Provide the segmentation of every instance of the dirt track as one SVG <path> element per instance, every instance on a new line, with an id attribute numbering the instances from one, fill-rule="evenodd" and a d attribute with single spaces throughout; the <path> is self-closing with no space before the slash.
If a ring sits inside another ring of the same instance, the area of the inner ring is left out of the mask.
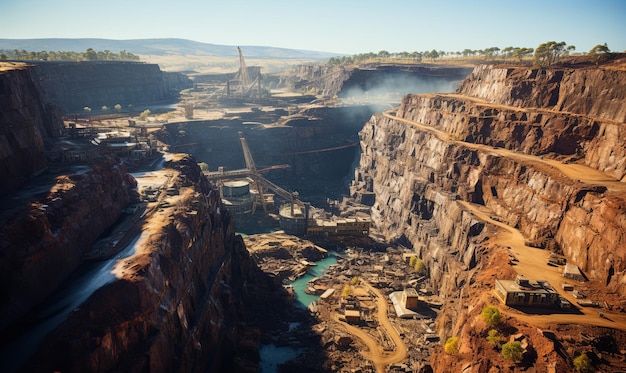
<path id="1" fill-rule="evenodd" d="M 483 206 L 474 205 L 464 201 L 457 202 L 474 214 L 477 218 L 501 228 L 497 236 L 497 240 L 501 245 L 510 247 L 510 251 L 519 262 L 515 267 L 516 272 L 534 280 L 539 276 L 541 280 L 546 280 L 564 297 L 575 306 L 577 300 L 569 293 L 561 290 L 561 284 L 574 282 L 566 279 L 562 275 L 560 267 L 552 267 L 547 265 L 550 252 L 544 250 L 526 246 L 523 235 L 516 229 L 490 218 L 488 209 Z M 598 308 L 588 307 L 579 307 L 580 313 L 560 313 L 555 308 L 554 313 L 542 315 L 526 313 L 522 313 L 513 309 L 503 310 L 518 319 L 538 327 L 546 327 L 550 325 L 566 323 L 573 324 L 581 324 L 608 327 L 622 330 L 626 330 L 626 315 L 603 311 L 606 317 L 600 317 Z"/>
<path id="2" fill-rule="evenodd" d="M 361 353 L 366 359 L 371 360 L 375 367 L 377 372 L 381 373 L 386 372 L 387 365 L 399 362 L 405 359 L 407 355 L 407 347 L 390 322 L 387 315 L 388 304 L 384 295 L 378 290 L 365 281 L 361 281 L 360 287 L 365 287 L 365 293 L 372 293 L 376 295 L 377 309 L 377 319 L 386 334 L 393 342 L 396 349 L 390 352 L 384 350 L 380 345 L 379 341 L 361 329 L 341 321 L 339 321 L 339 315 L 335 314 L 334 319 L 345 331 L 358 338 L 366 345 L 368 351 L 361 351 Z"/>
<path id="3" fill-rule="evenodd" d="M 626 192 L 626 183 L 617 180 L 598 170 L 579 164 L 566 164 L 532 155 L 517 153 L 513 151 L 501 148 L 497 148 L 486 145 L 453 140 L 452 135 L 444 131 L 416 122 L 391 115 L 390 112 L 384 112 L 384 116 L 390 119 L 400 121 L 429 132 L 433 134 L 443 141 L 459 144 L 466 147 L 495 154 L 525 163 L 531 163 L 543 169 L 556 177 L 562 177 L 579 182 L 596 185 L 601 182 L 609 191 Z M 575 306 L 577 300 L 569 293 L 561 290 L 561 284 L 566 282 L 561 273 L 561 268 L 547 266 L 549 251 L 526 246 L 523 235 L 518 230 L 503 223 L 491 219 L 491 211 L 484 206 L 475 205 L 462 201 L 458 202 L 480 219 L 501 228 L 497 238 L 498 242 L 504 246 L 510 247 L 511 252 L 519 261 L 515 267 L 516 272 L 530 278 L 537 278 L 539 273 L 542 280 L 547 280 L 564 297 Z M 626 330 L 626 315 L 604 312 L 605 317 L 599 317 L 599 308 L 580 307 L 580 313 L 576 314 L 571 313 L 535 314 L 525 314 L 511 309 L 506 312 L 521 320 L 540 327 L 562 323 L 593 325 Z M 502 105 L 494 105 L 480 101 L 481 105 L 503 107 Z M 469 99 L 463 95 L 463 99 Z"/>
<path id="4" fill-rule="evenodd" d="M 517 153 L 508 149 L 498 148 L 486 145 L 466 142 L 452 139 L 452 135 L 449 133 L 430 126 L 392 115 L 389 111 L 382 114 L 387 118 L 403 122 L 424 130 L 433 134 L 443 141 L 462 145 L 468 148 L 473 149 L 480 150 L 516 160 L 520 162 L 533 163 L 560 173 L 560 175 L 570 179 L 590 184 L 596 184 L 600 182 L 611 191 L 617 191 L 626 192 L 626 184 L 615 179 L 600 171 L 584 165 L 576 164 L 566 164 L 553 160 L 544 159 L 540 157 L 526 154 Z"/>

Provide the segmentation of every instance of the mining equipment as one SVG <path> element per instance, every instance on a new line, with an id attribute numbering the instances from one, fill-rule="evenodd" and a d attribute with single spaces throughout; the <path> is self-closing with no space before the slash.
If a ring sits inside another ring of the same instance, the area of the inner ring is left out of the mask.
<path id="1" fill-rule="evenodd" d="M 260 67 L 256 66 L 248 68 L 246 65 L 244 57 L 241 48 L 237 47 L 238 51 L 240 67 L 234 78 L 227 81 L 226 88 L 226 95 L 224 99 L 242 99 L 259 98 L 267 94 L 261 87 L 261 80 Z"/>
<path id="2" fill-rule="evenodd" d="M 280 227 L 287 232 L 297 234 L 306 233 L 309 205 L 299 200 L 298 192 L 290 192 L 263 177 L 257 168 L 245 138 L 240 131 L 239 136 L 246 165 L 245 169 L 226 171 L 220 166 L 217 171 L 209 172 L 204 172 L 208 179 L 215 182 L 219 187 L 222 199 L 227 208 L 234 214 L 254 214 L 260 204 L 265 214 L 274 209 L 274 194 L 266 193 L 270 191 L 283 198 L 285 202 L 279 209 Z M 283 165 L 270 167 L 267 169 L 283 168 Z"/>
<path id="3" fill-rule="evenodd" d="M 274 210 L 274 194 L 266 193 L 270 191 L 282 197 L 285 201 L 278 209 L 279 221 L 279 227 L 288 234 L 314 236 L 365 236 L 369 234 L 371 223 L 369 217 L 357 216 L 342 218 L 330 217 L 321 210 L 313 208 L 310 204 L 299 200 L 299 194 L 295 192 L 289 192 L 263 177 L 257 168 L 245 138 L 240 131 L 239 136 L 246 165 L 245 169 L 226 171 L 221 166 L 214 172 L 204 171 L 207 178 L 218 185 L 224 205 L 235 215 L 249 215 L 255 213 L 260 204 L 265 214 Z M 286 165 L 270 166 L 266 169 L 282 168 Z"/>

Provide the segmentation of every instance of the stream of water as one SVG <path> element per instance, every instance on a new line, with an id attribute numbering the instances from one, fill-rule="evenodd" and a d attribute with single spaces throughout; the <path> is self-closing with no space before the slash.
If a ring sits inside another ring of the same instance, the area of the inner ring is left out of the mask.
<path id="1" fill-rule="evenodd" d="M 336 256 L 334 252 L 329 252 L 329 256 L 326 258 L 316 262 L 317 265 L 310 268 L 308 272 L 303 276 L 299 278 L 292 283 L 295 292 L 297 305 L 306 308 L 312 302 L 318 299 L 320 295 L 315 295 L 307 294 L 305 291 L 308 282 L 317 277 L 321 276 L 331 265 L 336 264 L 337 260 Z"/>
<path id="2" fill-rule="evenodd" d="M 338 261 L 334 252 L 329 252 L 329 256 L 317 262 L 315 266 L 311 267 L 307 273 L 292 283 L 296 297 L 296 304 L 301 307 L 306 308 L 312 302 L 318 299 L 320 295 L 312 295 L 305 292 L 308 282 L 316 277 L 320 276 L 327 271 L 329 267 Z M 271 344 L 261 346 L 259 351 L 260 357 L 260 373 L 275 373 L 279 365 L 295 358 L 299 355 L 301 351 L 295 348 L 287 346 L 278 346 Z"/>
<path id="3" fill-rule="evenodd" d="M 3 372 L 12 372 L 18 370 L 35 351 L 46 336 L 66 319 L 72 311 L 78 307 L 97 290 L 105 285 L 115 281 L 115 275 L 111 272 L 117 261 L 123 258 L 133 255 L 135 251 L 135 246 L 140 236 L 138 234 L 125 248 L 112 259 L 88 264 L 68 279 L 63 286 L 40 307 L 28 329 L 19 337 L 0 350 L 0 362 Z"/>

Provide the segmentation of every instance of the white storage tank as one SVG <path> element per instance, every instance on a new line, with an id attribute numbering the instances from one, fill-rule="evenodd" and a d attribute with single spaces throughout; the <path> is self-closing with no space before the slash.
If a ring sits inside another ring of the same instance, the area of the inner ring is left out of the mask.
<path id="1" fill-rule="evenodd" d="M 250 192 L 250 184 L 248 180 L 231 180 L 229 181 L 225 181 L 222 187 L 222 195 L 224 198 L 235 197 L 242 197 L 248 195 Z"/>

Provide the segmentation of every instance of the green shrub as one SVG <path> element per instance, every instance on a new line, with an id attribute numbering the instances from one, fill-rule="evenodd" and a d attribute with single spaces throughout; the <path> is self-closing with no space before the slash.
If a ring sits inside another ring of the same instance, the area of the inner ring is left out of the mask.
<path id="1" fill-rule="evenodd" d="M 424 262 L 420 259 L 418 258 L 415 263 L 413 267 L 414 267 L 415 271 L 421 274 L 425 273 L 425 266 Z"/>
<path id="2" fill-rule="evenodd" d="M 584 353 L 580 355 L 573 359 L 573 363 L 575 368 L 577 372 L 585 373 L 592 372 L 593 368 L 591 363 L 591 359 Z"/>
<path id="3" fill-rule="evenodd" d="M 198 163 L 198 165 L 202 171 L 209 171 L 209 167 L 207 163 L 203 162 L 199 162 L 201 163 Z"/>
<path id="4" fill-rule="evenodd" d="M 140 120 L 145 121 L 151 115 L 151 111 L 149 109 L 145 109 L 139 116 Z"/>
<path id="5" fill-rule="evenodd" d="M 349 285 L 345 285 L 343 288 L 341 296 L 345 298 L 346 297 L 348 297 L 352 292 L 352 290 L 350 286 Z"/>
<path id="6" fill-rule="evenodd" d="M 459 349 L 459 338 L 457 337 L 451 337 L 446 340 L 446 341 L 444 345 L 444 350 L 447 354 L 452 355 L 454 355 L 458 353 Z"/>
<path id="7" fill-rule="evenodd" d="M 523 357 L 523 348 L 519 342 L 506 342 L 502 347 L 501 355 L 505 358 L 512 361 L 517 363 L 521 361 Z"/>
<path id="8" fill-rule="evenodd" d="M 487 342 L 490 344 L 496 346 L 494 345 L 500 344 L 500 343 L 502 340 L 502 338 L 499 333 L 496 329 L 491 329 L 490 331 L 489 329 L 488 335 L 486 338 Z"/>
<path id="9" fill-rule="evenodd" d="M 488 326 L 493 326 L 498 324 L 501 322 L 502 316 L 499 310 L 496 306 L 485 306 L 481 312 L 480 314 L 483 319 Z"/>

